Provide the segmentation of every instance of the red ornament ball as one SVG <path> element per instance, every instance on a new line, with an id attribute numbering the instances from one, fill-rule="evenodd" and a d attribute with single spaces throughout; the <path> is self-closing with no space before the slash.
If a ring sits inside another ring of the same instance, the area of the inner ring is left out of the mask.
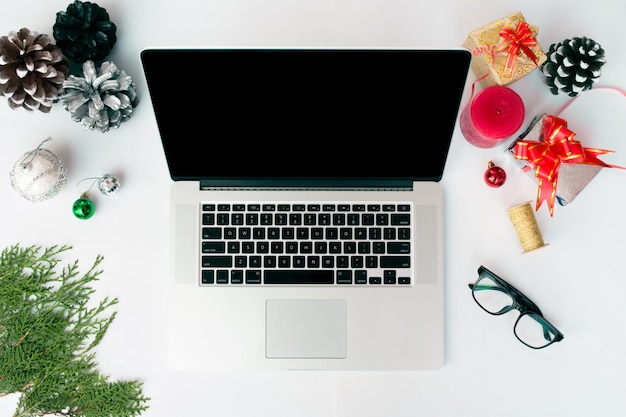
<path id="1" fill-rule="evenodd" d="M 506 179 L 506 172 L 501 167 L 495 166 L 491 160 L 488 164 L 488 167 L 484 174 L 485 183 L 491 187 L 495 188 L 499 187 L 503 185 Z"/>

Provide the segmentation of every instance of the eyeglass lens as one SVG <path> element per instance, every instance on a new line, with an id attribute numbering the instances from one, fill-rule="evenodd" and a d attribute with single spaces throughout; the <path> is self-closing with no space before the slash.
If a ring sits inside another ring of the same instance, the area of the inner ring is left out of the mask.
<path id="1" fill-rule="evenodd" d="M 473 295 L 477 303 L 488 312 L 492 314 L 502 314 L 508 311 L 513 307 L 514 301 L 507 291 L 503 288 L 495 281 L 486 275 L 480 279 L 473 287 Z"/>
<path id="2" fill-rule="evenodd" d="M 556 340 L 556 334 L 554 330 L 542 317 L 532 313 L 528 313 L 520 316 L 517 321 L 514 330 L 516 336 L 521 342 L 533 348 L 542 348 Z"/>

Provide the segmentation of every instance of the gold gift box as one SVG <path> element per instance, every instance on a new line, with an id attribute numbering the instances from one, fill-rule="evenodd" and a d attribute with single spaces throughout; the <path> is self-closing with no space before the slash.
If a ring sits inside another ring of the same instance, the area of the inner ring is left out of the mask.
<path id="1" fill-rule="evenodd" d="M 516 12 L 470 32 L 463 46 L 472 52 L 471 68 L 478 79 L 485 76 L 479 83 L 484 87 L 495 85 L 507 85 L 527 75 L 541 65 L 547 58 L 538 41 L 535 46 L 529 48 L 535 56 L 535 60 L 525 54 L 521 48 L 512 67 L 507 68 L 508 53 L 507 48 L 509 44 L 507 40 L 501 37 L 500 33 L 503 28 L 509 28 L 514 31 L 520 22 L 526 22 L 521 12 Z M 527 24 L 533 39 L 537 40 L 538 27 Z"/>

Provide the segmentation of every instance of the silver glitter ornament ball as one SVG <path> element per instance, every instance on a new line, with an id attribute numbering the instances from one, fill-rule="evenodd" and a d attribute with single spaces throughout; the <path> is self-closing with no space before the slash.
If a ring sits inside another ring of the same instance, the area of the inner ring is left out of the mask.
<path id="1" fill-rule="evenodd" d="M 49 150 L 44 148 L 38 148 L 34 150 L 26 153 L 16 161 L 10 174 L 11 184 L 14 189 L 24 198 L 33 202 L 40 202 L 54 197 L 67 183 L 67 172 L 63 164 L 62 160 Z"/>
<path id="2" fill-rule="evenodd" d="M 109 174 L 105 174 L 99 179 L 98 183 L 98 187 L 101 192 L 105 195 L 110 196 L 115 194 L 119 191 L 120 185 L 119 180 L 113 175 Z"/>

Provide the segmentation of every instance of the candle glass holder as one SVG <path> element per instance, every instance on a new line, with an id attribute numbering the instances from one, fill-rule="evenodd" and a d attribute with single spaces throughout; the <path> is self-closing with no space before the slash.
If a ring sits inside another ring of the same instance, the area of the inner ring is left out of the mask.
<path id="1" fill-rule="evenodd" d="M 523 123 L 525 112 L 523 101 L 517 93 L 508 87 L 500 86 L 490 86 L 480 91 L 463 110 L 460 117 L 460 128 L 467 141 L 477 147 L 488 148 L 494 147 L 504 142 L 516 133 Z"/>

